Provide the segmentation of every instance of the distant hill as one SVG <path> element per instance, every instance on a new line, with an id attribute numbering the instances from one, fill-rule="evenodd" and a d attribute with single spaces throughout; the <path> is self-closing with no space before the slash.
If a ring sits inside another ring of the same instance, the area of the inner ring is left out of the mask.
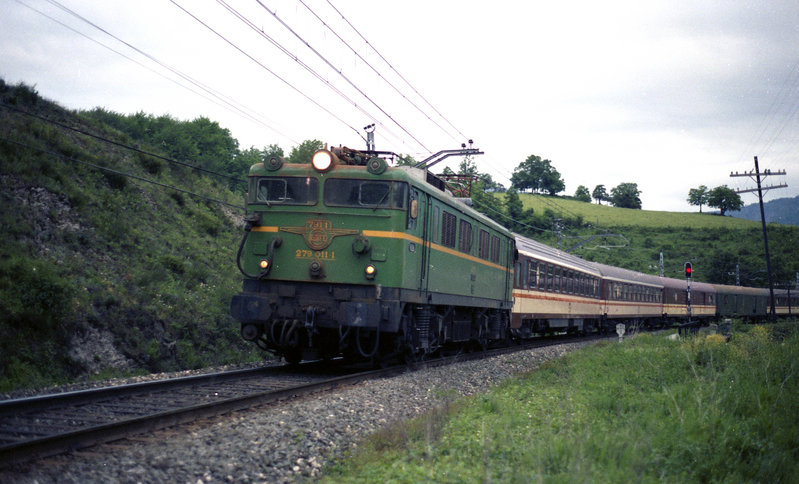
<path id="1" fill-rule="evenodd" d="M 769 201 L 764 204 L 764 210 L 766 221 L 788 225 L 792 225 L 799 226 L 799 196 L 791 198 L 782 198 Z M 732 212 L 731 215 L 738 218 L 760 221 L 761 217 L 758 203 L 745 206 L 740 212 Z"/>

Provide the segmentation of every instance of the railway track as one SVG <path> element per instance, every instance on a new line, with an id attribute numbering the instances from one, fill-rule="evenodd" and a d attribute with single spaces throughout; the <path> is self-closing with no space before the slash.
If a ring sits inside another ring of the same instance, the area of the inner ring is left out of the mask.
<path id="1" fill-rule="evenodd" d="M 352 368 L 310 363 L 298 367 L 283 366 L 231 371 L 63 393 L 0 401 L 0 467 L 32 460 L 200 419 L 355 384 L 371 378 L 381 378 L 418 368 L 438 366 L 560 343 L 565 339 L 556 338 L 532 342 L 524 345 L 449 356 L 385 369 L 361 371 Z"/>
<path id="2" fill-rule="evenodd" d="M 94 389 L 0 401 L 0 466 L 32 460 L 71 450 L 111 441 L 136 434 L 268 403 L 297 397 L 357 382 L 369 377 L 369 373 L 339 368 L 323 368 L 319 365 L 309 364 L 299 368 L 273 367 L 231 371 Z"/>

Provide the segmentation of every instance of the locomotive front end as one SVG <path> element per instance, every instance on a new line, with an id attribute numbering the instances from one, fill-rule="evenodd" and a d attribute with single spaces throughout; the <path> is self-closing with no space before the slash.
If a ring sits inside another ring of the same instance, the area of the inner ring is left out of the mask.
<path id="1" fill-rule="evenodd" d="M 402 286 L 403 238 L 390 235 L 403 233 L 413 215 L 406 176 L 403 171 L 387 169 L 386 160 L 343 148 L 317 151 L 309 164 L 287 164 L 277 157 L 252 166 L 249 176 L 245 232 L 237 254 L 237 264 L 244 277 L 243 290 L 231 300 L 231 315 L 241 323 L 242 337 L 294 363 L 303 359 L 346 355 L 369 357 L 391 342 L 390 334 L 397 333 L 401 318 L 398 292 Z"/>

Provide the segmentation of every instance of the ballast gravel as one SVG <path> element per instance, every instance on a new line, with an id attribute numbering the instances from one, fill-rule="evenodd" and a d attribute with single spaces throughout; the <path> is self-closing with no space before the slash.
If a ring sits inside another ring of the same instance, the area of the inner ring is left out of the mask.
<path id="1" fill-rule="evenodd" d="M 321 475 L 326 460 L 344 455 L 371 433 L 392 423 L 413 417 L 460 396 L 466 396 L 485 391 L 509 376 L 532 369 L 589 343 L 575 342 L 498 356 L 483 360 L 411 372 L 394 377 L 370 381 L 331 392 L 212 418 L 155 432 L 149 435 L 125 439 L 0 470 L 0 482 L 30 483 L 107 482 L 138 483 L 188 483 L 193 484 L 241 482 L 291 482 Z"/>

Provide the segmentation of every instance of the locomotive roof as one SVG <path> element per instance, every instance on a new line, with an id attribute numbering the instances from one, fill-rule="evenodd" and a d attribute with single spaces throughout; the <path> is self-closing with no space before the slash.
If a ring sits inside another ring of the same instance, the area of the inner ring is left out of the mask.
<path id="1" fill-rule="evenodd" d="M 456 197 L 449 191 L 443 191 L 427 182 L 427 174 L 425 170 L 409 166 L 395 166 L 391 169 L 402 171 L 415 182 L 416 187 L 423 188 L 429 193 L 440 199 L 448 201 L 450 206 L 479 220 L 486 225 L 489 225 L 497 231 L 510 234 L 511 232 L 505 227 L 483 214 L 472 208 L 469 204 L 471 199 Z"/>

